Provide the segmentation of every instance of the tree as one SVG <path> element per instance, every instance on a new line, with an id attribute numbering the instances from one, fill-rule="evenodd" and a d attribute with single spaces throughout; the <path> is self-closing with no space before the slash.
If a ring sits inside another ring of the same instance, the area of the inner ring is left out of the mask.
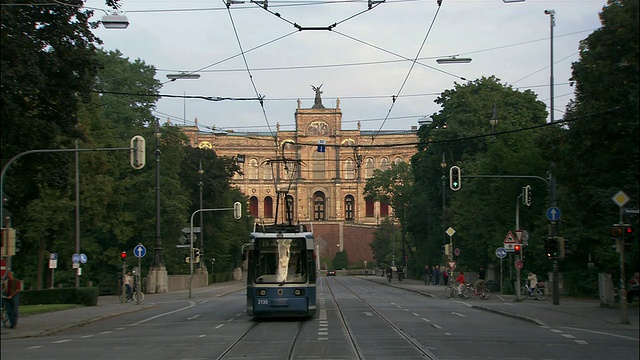
<path id="1" fill-rule="evenodd" d="M 610 0 L 600 14 L 602 26 L 580 42 L 580 60 L 572 64 L 572 80 L 575 84 L 575 100 L 569 104 L 564 119 L 567 123 L 567 128 L 549 141 L 560 145 L 552 148 L 558 171 L 559 195 L 563 212 L 562 227 L 563 235 L 571 240 L 571 255 L 563 263 L 567 283 L 575 286 L 571 291 L 593 292 L 584 283 L 584 264 L 591 259 L 595 265 L 596 271 L 617 273 L 619 266 L 616 253 L 611 250 L 612 243 L 608 233 L 610 225 L 619 221 L 619 209 L 610 198 L 622 189 L 632 200 L 627 207 L 637 207 L 639 192 L 639 115 L 638 111 L 639 95 L 639 36 L 638 1 L 628 0 Z M 627 249 L 628 272 L 638 269 L 638 244 Z M 638 229 L 638 217 L 624 219 Z"/>

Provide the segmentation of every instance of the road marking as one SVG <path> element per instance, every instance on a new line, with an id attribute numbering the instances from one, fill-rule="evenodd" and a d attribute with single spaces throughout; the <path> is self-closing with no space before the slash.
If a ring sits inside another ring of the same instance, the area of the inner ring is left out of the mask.
<path id="1" fill-rule="evenodd" d="M 575 339 L 576 337 L 570 334 L 563 334 L 565 333 L 561 334 L 562 336 L 566 338 Z"/>
<path id="2" fill-rule="evenodd" d="M 417 317 L 420 316 L 420 315 L 416 313 L 412 313 L 413 315 Z"/>
<path id="3" fill-rule="evenodd" d="M 219 324 L 221 325 L 218 325 L 214 328 L 217 329 L 218 329 L 224 326 L 224 324 Z"/>
<path id="4" fill-rule="evenodd" d="M 549 329 L 553 332 L 557 333 L 561 333 L 564 331 L 557 329 Z"/>
<path id="5" fill-rule="evenodd" d="M 467 317 L 466 315 L 455 312 L 450 313 L 453 315 L 456 315 L 460 317 Z"/>
<path id="6" fill-rule="evenodd" d="M 596 334 L 603 335 L 620 338 L 630 340 L 636 341 L 636 342 L 640 341 L 637 337 L 631 337 L 614 334 L 610 333 L 597 331 L 582 329 L 581 328 L 565 327 L 568 329 Z"/>
<path id="7" fill-rule="evenodd" d="M 88 335 L 85 335 L 80 337 L 84 339 L 85 338 L 89 338 L 95 336 L 92 334 Z"/>
<path id="8" fill-rule="evenodd" d="M 207 336 L 204 334 L 200 335 L 199 334 L 199 338 L 202 338 Z"/>
<path id="9" fill-rule="evenodd" d="M 436 324 L 432 324 L 433 327 L 438 329 L 442 329 L 442 327 Z"/>
<path id="10" fill-rule="evenodd" d="M 185 307 L 168 312 L 160 314 L 154 316 L 140 321 L 135 323 L 131 324 L 131 326 L 139 325 L 158 318 L 175 313 L 186 310 L 195 306 L 195 302 L 191 301 L 189 301 L 189 305 Z"/>
<path id="11" fill-rule="evenodd" d="M 53 342 L 55 344 L 63 343 L 71 341 L 71 339 L 63 339 L 65 340 L 61 340 Z"/>
<path id="12" fill-rule="evenodd" d="M 588 342 L 583 340 L 575 340 L 576 343 L 584 345 L 588 345 Z"/>
<path id="13" fill-rule="evenodd" d="M 196 314 L 196 315 L 189 317 L 186 318 L 189 320 L 191 320 L 196 319 L 202 315 L 200 314 Z"/>
<path id="14" fill-rule="evenodd" d="M 430 320 L 425 318 L 421 318 L 422 320 L 430 323 L 431 321 Z"/>
<path id="15" fill-rule="evenodd" d="M 105 331 L 98 334 L 100 334 L 101 335 L 113 333 L 113 331 Z"/>
<path id="16" fill-rule="evenodd" d="M 27 350 L 34 349 L 42 348 L 44 346 L 30 346 L 32 347 L 28 347 Z"/>

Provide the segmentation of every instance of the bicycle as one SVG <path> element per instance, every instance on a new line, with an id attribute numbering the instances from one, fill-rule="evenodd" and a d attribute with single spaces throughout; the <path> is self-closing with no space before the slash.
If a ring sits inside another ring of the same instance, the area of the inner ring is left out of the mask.
<path id="1" fill-rule="evenodd" d="M 5 328 L 9 328 L 10 324 L 9 325 L 9 320 L 6 311 L 7 297 L 3 292 L 2 297 L 2 305 L 1 319 L 2 327 Z"/>
<path id="2" fill-rule="evenodd" d="M 491 294 L 490 290 L 489 290 L 483 286 L 481 288 L 479 293 L 476 292 L 476 290 L 472 284 L 466 283 L 463 289 L 462 293 L 462 297 L 465 299 L 471 298 L 469 297 L 474 296 L 480 297 L 482 300 L 486 300 L 490 298 Z"/>
<path id="3" fill-rule="evenodd" d="M 528 284 L 524 284 L 521 288 L 520 294 L 522 299 L 525 299 L 530 297 L 534 297 L 540 301 L 545 301 L 548 296 L 548 291 L 546 287 L 544 282 L 538 282 L 535 289 L 531 289 L 531 288 Z"/>
<path id="4" fill-rule="evenodd" d="M 444 289 L 445 295 L 448 298 L 452 298 L 458 295 L 459 295 L 458 286 L 457 284 L 453 283 L 451 283 Z"/>
<path id="5" fill-rule="evenodd" d="M 121 303 L 125 303 L 129 301 L 129 300 L 137 302 L 138 291 L 137 290 L 137 286 L 133 286 L 131 293 L 128 293 L 128 291 L 126 291 L 126 287 L 123 287 L 123 288 L 120 294 L 120 301 Z M 141 297 L 139 302 L 143 302 L 145 296 L 144 294 L 141 290 L 139 293 Z"/>

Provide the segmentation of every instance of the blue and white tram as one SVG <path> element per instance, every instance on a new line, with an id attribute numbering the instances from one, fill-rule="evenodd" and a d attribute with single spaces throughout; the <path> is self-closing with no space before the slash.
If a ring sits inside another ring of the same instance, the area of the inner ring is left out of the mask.
<path id="1" fill-rule="evenodd" d="M 250 236 L 250 243 L 245 246 L 245 253 L 247 261 L 247 314 L 255 318 L 278 317 L 313 317 L 316 310 L 316 265 L 314 237 L 312 232 L 308 232 L 303 225 L 272 225 L 256 227 Z"/>

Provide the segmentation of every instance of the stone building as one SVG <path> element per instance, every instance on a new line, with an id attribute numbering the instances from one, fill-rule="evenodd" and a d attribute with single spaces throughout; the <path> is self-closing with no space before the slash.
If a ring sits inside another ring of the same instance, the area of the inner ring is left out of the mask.
<path id="1" fill-rule="evenodd" d="M 282 131 L 277 123 L 274 132 L 217 132 L 199 130 L 198 125 L 181 127 L 193 146 L 214 149 L 217 155 L 237 158 L 243 174 L 236 174 L 233 181 L 249 198 L 248 210 L 258 222 L 273 223 L 277 218 L 277 222 L 307 223 L 312 222 L 318 243 L 322 244 L 321 254 L 332 258 L 337 251 L 347 251 L 351 263 L 373 261 L 371 250 L 366 244 L 373 239 L 373 230 L 380 223 L 380 219 L 392 215 L 389 205 L 365 199 L 363 191 L 367 179 L 372 177 L 374 169 L 388 169 L 391 163 L 408 162 L 416 151 L 417 129 L 368 131 L 362 130 L 359 121 L 356 130 L 342 130 L 342 112 L 338 98 L 335 108 L 326 108 L 322 103 L 320 87 L 315 88 L 315 100 L 312 107 L 304 109 L 299 99 L 295 113 L 295 130 Z M 389 145 L 408 144 L 400 146 Z"/>

